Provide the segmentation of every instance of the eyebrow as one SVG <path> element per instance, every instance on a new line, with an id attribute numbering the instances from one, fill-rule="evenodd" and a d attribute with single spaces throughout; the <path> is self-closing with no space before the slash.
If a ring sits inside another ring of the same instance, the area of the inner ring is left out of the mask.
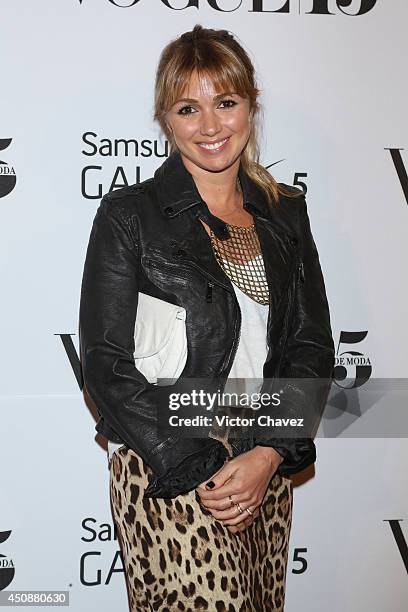
<path id="1" fill-rule="evenodd" d="M 190 98 L 181 98 L 177 100 L 176 100 L 175 104 L 182 102 L 194 103 L 198 104 L 199 102 L 198 100 Z M 218 94 L 212 99 L 215 101 L 227 95 L 239 95 L 235 93 L 237 92 L 226 92 Z"/>

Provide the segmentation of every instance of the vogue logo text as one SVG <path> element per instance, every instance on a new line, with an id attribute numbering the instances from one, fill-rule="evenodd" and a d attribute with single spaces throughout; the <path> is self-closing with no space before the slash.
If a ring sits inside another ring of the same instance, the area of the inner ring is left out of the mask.
<path id="1" fill-rule="evenodd" d="M 166 7 L 173 10 L 184 10 L 190 8 L 194 8 L 199 9 L 204 6 L 208 6 L 219 12 L 234 12 L 238 10 L 247 8 L 248 12 L 265 13 L 276 13 L 283 14 L 298 13 L 322 15 L 329 15 L 342 14 L 350 16 L 364 15 L 374 8 L 378 0 L 247 0 L 236 0 L 235 6 L 231 0 L 184 0 L 156 0 L 156 2 L 160 2 Z M 104 0 L 119 8 L 128 8 L 144 4 L 147 6 L 147 0 Z M 85 5 L 87 0 L 78 0 L 80 5 Z"/>

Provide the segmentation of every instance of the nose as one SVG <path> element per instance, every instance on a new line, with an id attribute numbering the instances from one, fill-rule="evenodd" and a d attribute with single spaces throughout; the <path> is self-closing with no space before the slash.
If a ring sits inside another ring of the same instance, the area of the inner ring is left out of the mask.
<path id="1" fill-rule="evenodd" d="M 220 120 L 215 111 L 211 109 L 207 109 L 202 111 L 201 117 L 200 130 L 201 134 L 204 135 L 213 136 L 220 132 L 222 128 Z"/>

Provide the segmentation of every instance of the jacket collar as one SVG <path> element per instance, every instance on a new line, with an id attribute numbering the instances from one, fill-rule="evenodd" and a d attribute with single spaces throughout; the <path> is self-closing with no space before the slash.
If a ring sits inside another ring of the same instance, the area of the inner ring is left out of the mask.
<path id="1" fill-rule="evenodd" d="M 162 213 L 166 218 L 176 217 L 189 209 L 196 207 L 207 220 L 216 225 L 216 229 L 222 229 L 225 223 L 212 215 L 197 189 L 194 179 L 183 163 L 180 152 L 176 149 L 154 173 L 154 179 L 159 206 Z M 243 194 L 243 207 L 250 212 L 263 216 L 268 216 L 268 205 L 261 191 L 245 172 L 240 161 L 238 174 Z"/>
<path id="2" fill-rule="evenodd" d="M 182 225 L 182 258 L 200 268 L 201 272 L 212 282 L 216 282 L 230 292 L 234 293 L 233 284 L 215 258 L 209 237 L 200 223 L 193 224 L 193 217 L 204 219 L 216 235 L 222 239 L 229 236 L 227 225 L 220 219 L 211 214 L 206 204 L 200 196 L 193 178 L 184 165 L 180 153 L 174 151 L 154 173 L 154 184 L 159 207 L 163 215 L 169 219 L 174 218 L 188 210 L 185 221 Z M 282 297 L 295 268 L 297 248 L 293 240 L 292 232 L 286 225 L 282 225 L 282 217 L 274 207 L 273 213 L 261 189 L 247 175 L 240 164 L 238 174 L 243 192 L 244 208 L 254 215 L 254 220 L 264 258 L 266 275 L 271 297 L 269 312 L 272 322 L 280 304 L 284 304 Z M 197 228 L 195 233 L 187 230 L 194 226 Z"/>

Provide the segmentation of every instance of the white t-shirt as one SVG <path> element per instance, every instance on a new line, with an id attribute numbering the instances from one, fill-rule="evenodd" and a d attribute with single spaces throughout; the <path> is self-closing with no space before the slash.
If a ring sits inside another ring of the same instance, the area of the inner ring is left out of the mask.
<path id="1" fill-rule="evenodd" d="M 269 304 L 262 304 L 254 300 L 245 293 L 241 291 L 239 287 L 233 284 L 234 289 L 241 311 L 241 331 L 238 346 L 228 379 L 241 378 L 246 378 L 244 392 L 249 393 L 259 391 L 263 378 L 263 366 L 266 360 L 268 350 L 267 341 L 267 324 L 269 308 Z"/>

